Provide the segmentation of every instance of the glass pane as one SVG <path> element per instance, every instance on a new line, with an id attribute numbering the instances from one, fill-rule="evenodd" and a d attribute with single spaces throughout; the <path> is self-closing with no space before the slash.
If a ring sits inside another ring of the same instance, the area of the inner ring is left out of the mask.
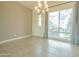
<path id="1" fill-rule="evenodd" d="M 49 17 L 48 24 L 48 35 L 51 36 L 56 36 L 54 35 L 58 36 L 57 35 L 56 33 L 58 32 L 58 22 L 59 12 L 57 11 L 58 12 L 53 12 L 49 13 Z"/>
<path id="2" fill-rule="evenodd" d="M 66 32 L 71 33 L 72 29 L 72 9 L 66 9 L 68 10 L 64 10 L 60 11 L 60 29 L 59 27 L 60 31 L 61 32 Z"/>

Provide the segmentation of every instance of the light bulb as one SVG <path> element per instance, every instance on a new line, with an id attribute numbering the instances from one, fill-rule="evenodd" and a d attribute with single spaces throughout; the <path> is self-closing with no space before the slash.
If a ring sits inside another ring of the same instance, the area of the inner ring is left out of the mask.
<path id="1" fill-rule="evenodd" d="M 45 8 L 48 8 L 48 6 L 49 5 L 45 4 Z"/>
<path id="2" fill-rule="evenodd" d="M 36 5 L 35 8 L 36 11 L 38 9 Z"/>
<path id="3" fill-rule="evenodd" d="M 38 8 L 39 6 L 41 9 L 42 4 L 38 4 Z"/>
<path id="4" fill-rule="evenodd" d="M 43 10 L 43 14 L 45 11 L 46 10 Z"/>

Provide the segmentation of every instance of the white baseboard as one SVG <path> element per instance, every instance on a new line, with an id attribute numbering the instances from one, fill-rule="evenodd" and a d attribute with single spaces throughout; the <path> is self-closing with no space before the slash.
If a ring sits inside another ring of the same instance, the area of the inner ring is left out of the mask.
<path id="1" fill-rule="evenodd" d="M 16 40 L 22 39 L 23 38 L 27 38 L 32 36 L 32 34 L 28 35 L 15 38 L 10 39 L 3 41 L 0 42 L 0 44 L 6 43 L 9 42 Z"/>

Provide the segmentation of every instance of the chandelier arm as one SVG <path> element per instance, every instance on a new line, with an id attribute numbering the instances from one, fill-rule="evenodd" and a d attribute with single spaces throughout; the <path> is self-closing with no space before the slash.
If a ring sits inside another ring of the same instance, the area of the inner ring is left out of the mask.
<path id="1" fill-rule="evenodd" d="M 47 1 L 38 1 L 37 6 L 36 4 L 35 9 L 38 13 L 47 12 L 48 12 L 49 8 L 48 10 L 48 6 Z"/>

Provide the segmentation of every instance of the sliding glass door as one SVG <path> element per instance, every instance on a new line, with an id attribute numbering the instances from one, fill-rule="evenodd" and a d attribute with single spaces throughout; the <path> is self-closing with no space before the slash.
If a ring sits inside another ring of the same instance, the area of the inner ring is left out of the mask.
<path id="1" fill-rule="evenodd" d="M 72 31 L 72 17 L 73 9 L 65 9 L 67 10 L 62 10 L 53 12 L 49 12 L 48 15 L 48 38 L 59 38 L 60 39 L 61 38 L 63 40 L 70 40 L 71 38 L 72 33 L 71 35 Z"/>
<path id="2" fill-rule="evenodd" d="M 59 12 L 57 11 L 55 12 L 53 12 L 49 13 L 48 18 L 49 16 L 48 23 L 48 37 L 55 37 L 59 34 L 57 34 L 58 30 L 58 25 L 59 19 L 58 21 L 59 16 Z"/>

